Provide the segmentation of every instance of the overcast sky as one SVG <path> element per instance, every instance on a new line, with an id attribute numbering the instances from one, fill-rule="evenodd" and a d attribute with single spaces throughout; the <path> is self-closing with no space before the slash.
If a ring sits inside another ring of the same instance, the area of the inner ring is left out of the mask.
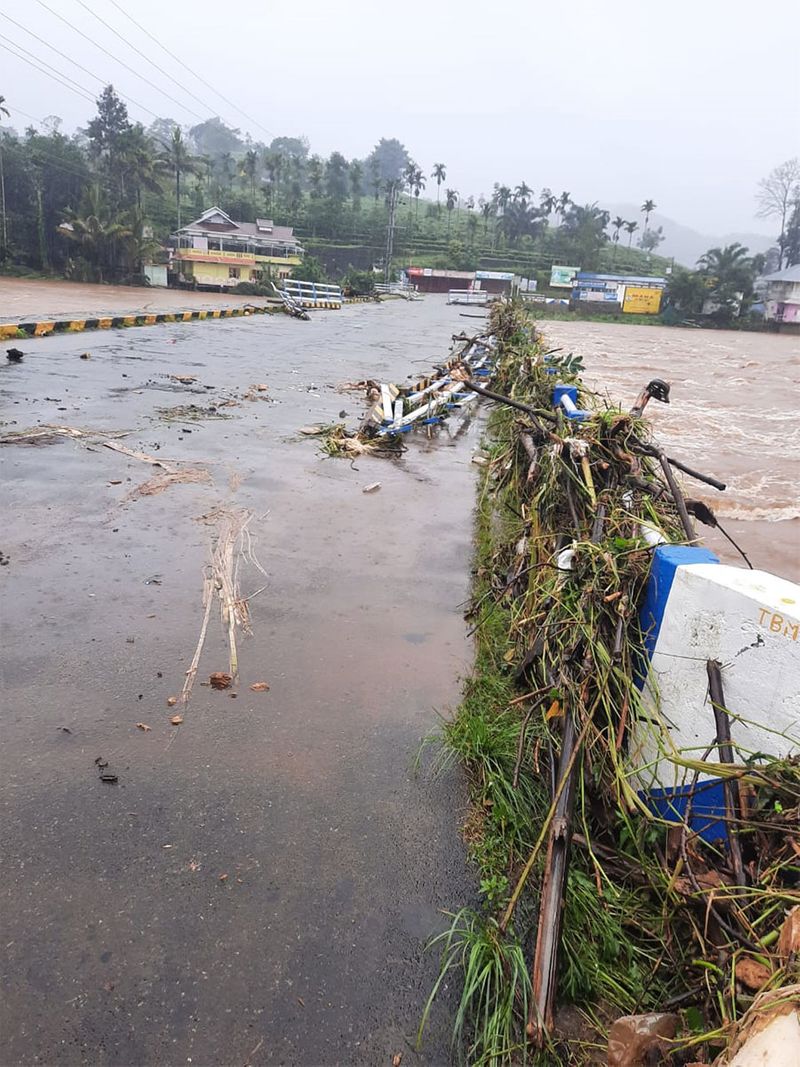
<path id="1" fill-rule="evenodd" d="M 664 3 L 582 0 L 547 5 L 538 0 L 463 0 L 389 5 L 378 0 L 235 0 L 116 0 L 144 27 L 260 125 L 251 122 L 185 71 L 131 24 L 111 0 L 45 0 L 49 7 L 93 39 L 87 42 L 35 0 L 0 0 L 0 13 L 10 16 L 71 57 L 71 63 L 2 17 L 0 23 L 0 90 L 20 127 L 32 116 L 59 115 L 68 131 L 86 122 L 93 105 L 5 50 L 6 38 L 65 73 L 94 95 L 102 85 L 77 63 L 151 111 L 191 125 L 213 113 L 264 141 L 271 134 L 306 134 L 317 153 L 364 157 L 380 136 L 400 138 L 427 174 L 435 161 L 447 164 L 447 183 L 465 195 L 491 192 L 494 181 L 571 191 L 574 200 L 614 204 L 655 199 L 661 212 L 710 235 L 734 231 L 772 232 L 772 226 L 754 218 L 755 183 L 778 163 L 800 153 L 800 68 L 796 51 L 800 28 L 799 0 L 773 0 L 761 7 L 734 0 L 670 0 Z M 175 82 L 155 70 L 95 18 L 94 11 L 171 75 Z M 131 103 L 130 116 L 148 124 L 153 116 Z M 120 64 L 121 60 L 159 86 L 154 89 Z"/>

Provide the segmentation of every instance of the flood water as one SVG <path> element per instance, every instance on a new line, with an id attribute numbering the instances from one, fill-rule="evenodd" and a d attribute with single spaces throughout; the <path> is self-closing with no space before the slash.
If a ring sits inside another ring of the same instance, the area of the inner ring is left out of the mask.
<path id="1" fill-rule="evenodd" d="M 446 1004 L 439 1006 L 420 1057 L 410 1044 L 437 967 L 424 942 L 445 922 L 439 912 L 471 901 L 475 889 L 457 833 L 465 798 L 457 775 L 415 778 L 412 767 L 419 740 L 456 701 L 471 654 L 461 610 L 468 593 L 477 424 L 452 427 L 436 440 L 414 437 L 401 461 L 325 459 L 298 427 L 361 411 L 361 395 L 336 391 L 337 382 L 367 378 L 400 380 L 446 355 L 451 333 L 481 328 L 438 298 L 355 307 L 301 321 L 264 317 L 49 338 L 27 343 L 24 363 L 0 367 L 3 432 L 43 423 L 126 432 L 124 446 L 206 472 L 205 481 L 172 485 L 156 496 L 136 493 L 159 469 L 104 447 L 97 437 L 0 447 L 4 488 L 2 655 L 3 752 L 0 791 L 4 844 L 0 909 L 4 947 L 0 1052 L 2 1064 L 388 1064 L 401 1051 L 404 1063 L 447 1063 L 450 1021 Z M 758 563 L 796 574 L 798 516 L 791 488 L 799 441 L 789 383 L 799 365 L 795 339 L 556 322 L 545 325 L 554 342 L 584 353 L 590 378 L 606 381 L 628 403 L 653 375 L 672 381 L 673 406 L 651 405 L 659 432 L 677 456 L 732 483 L 713 503 Z M 228 644 L 215 606 L 190 704 L 167 707 L 167 698 L 180 692 L 201 629 L 204 569 L 225 508 L 249 511 L 249 543 L 237 566 L 242 595 L 249 596 L 252 635 L 239 635 L 240 680 L 234 699 L 199 683 L 228 666 Z M 160 408 L 213 402 L 225 419 L 167 421 Z M 99 780 L 97 757 L 119 778 L 115 784 Z M 197 376 L 188 386 L 171 380 L 172 374 Z"/>
<path id="2" fill-rule="evenodd" d="M 656 376 L 671 384 L 670 405 L 650 401 L 647 411 L 657 437 L 669 454 L 702 472 L 714 475 L 728 486 L 723 493 L 691 479 L 683 479 L 686 494 L 710 504 L 722 524 L 747 553 L 753 565 L 800 582 L 800 336 L 562 321 L 547 321 L 541 327 L 554 346 L 583 355 L 587 383 L 629 408 L 645 384 Z M 741 563 L 741 558 L 718 532 L 701 525 L 698 532 L 726 562 Z"/>

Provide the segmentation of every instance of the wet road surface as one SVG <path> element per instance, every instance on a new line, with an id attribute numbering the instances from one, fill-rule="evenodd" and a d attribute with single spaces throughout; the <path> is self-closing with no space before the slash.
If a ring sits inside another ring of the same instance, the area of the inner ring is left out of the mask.
<path id="1" fill-rule="evenodd" d="M 103 285 L 55 280 L 0 277 L 0 323 L 68 318 L 88 318 L 107 315 L 142 314 L 211 308 L 219 308 L 249 304 L 264 304 L 265 300 L 255 297 L 225 293 L 169 289 L 165 288 Z"/>
<path id="2" fill-rule="evenodd" d="M 400 463 L 365 457 L 356 463 L 321 458 L 315 440 L 295 435 L 300 426 L 362 409 L 361 395 L 334 390 L 342 379 L 402 378 L 442 357 L 462 324 L 457 309 L 433 302 L 356 306 L 301 322 L 280 318 L 168 326 L 100 336 L 56 337 L 30 343 L 23 364 L 0 368 L 5 431 L 47 422 L 95 430 L 130 430 L 125 446 L 210 471 L 210 482 L 174 485 L 157 495 L 134 494 L 158 470 L 84 439 L 2 447 L 5 512 L 3 587 L 3 769 L 0 795 L 5 842 L 1 900 L 4 952 L 0 1062 L 71 1064 L 386 1064 L 399 1051 L 407 1062 L 446 1063 L 450 1021 L 441 1005 L 419 1060 L 409 1047 L 436 969 L 424 941 L 444 923 L 439 910 L 469 900 L 473 891 L 455 826 L 464 798 L 454 778 L 417 779 L 410 770 L 420 739 L 455 702 L 470 653 L 460 607 L 468 593 L 476 427 L 434 443 L 418 440 Z M 214 609 L 194 691 L 186 709 L 167 707 L 167 697 L 179 693 L 201 628 L 203 571 L 220 506 L 250 509 L 252 546 L 267 576 L 242 559 L 239 574 L 243 596 L 267 585 L 250 603 L 253 635 L 239 638 L 241 680 L 236 699 L 198 684 L 228 664 L 227 638 Z M 155 409 L 242 395 L 254 383 L 269 384 L 269 394 L 218 410 L 226 419 L 165 421 Z M 94 760 L 101 755 L 119 783 L 101 783 Z M 187 388 L 168 379 L 175 372 L 199 378 Z M 178 730 L 168 722 L 178 709 L 186 716 Z M 268 693 L 248 689 L 259 679 L 270 682 Z M 361 489 L 376 480 L 383 488 L 366 496 Z"/>
<path id="3" fill-rule="evenodd" d="M 474 889 L 455 827 L 465 801 L 457 778 L 415 778 L 410 769 L 420 739 L 455 701 L 471 655 L 460 606 L 467 597 L 477 426 L 431 441 L 415 437 L 402 461 L 322 459 L 314 440 L 296 436 L 299 426 L 361 411 L 360 394 L 336 392 L 336 382 L 422 373 L 445 353 L 451 333 L 481 327 L 431 296 L 423 302 L 353 307 L 300 323 L 280 318 L 191 324 L 31 341 L 22 365 L 0 367 L 3 432 L 49 422 L 94 431 L 132 431 L 119 442 L 199 473 L 205 480 L 173 485 L 154 496 L 137 491 L 160 470 L 105 448 L 98 437 L 0 448 L 4 489 L 2 652 L 3 751 L 0 802 L 3 831 L 1 1064 L 388 1064 L 402 1050 L 405 1063 L 447 1063 L 450 1019 L 440 1004 L 420 1058 L 409 1047 L 436 968 L 423 943 L 444 922 L 438 911 L 470 901 Z M 780 366 L 786 379 L 797 356 L 790 339 L 555 322 L 544 325 L 554 342 L 584 353 L 589 376 L 628 402 L 653 375 L 673 381 L 673 407 L 651 406 L 659 430 L 677 455 L 732 482 L 731 504 L 713 506 L 769 509 L 729 518 L 756 562 L 792 575 L 797 548 L 796 498 L 781 495 L 797 440 L 790 390 L 768 390 L 763 376 Z M 249 600 L 253 636 L 240 636 L 240 681 L 235 699 L 199 684 L 229 663 L 226 635 L 215 607 L 190 704 L 170 709 L 166 698 L 180 692 L 201 626 L 203 573 L 221 517 L 232 509 L 249 511 L 253 555 L 240 558 L 239 581 Z M 217 409 L 200 421 L 160 410 L 192 403 Z M 95 758 L 106 759 L 119 782 L 100 782 Z M 722 400 L 712 412 L 703 400 L 713 388 Z M 186 717 L 179 730 L 168 723 L 177 709 Z M 249 690 L 259 679 L 270 682 L 269 693 Z M 173 374 L 196 376 L 187 386 L 170 379 Z"/>

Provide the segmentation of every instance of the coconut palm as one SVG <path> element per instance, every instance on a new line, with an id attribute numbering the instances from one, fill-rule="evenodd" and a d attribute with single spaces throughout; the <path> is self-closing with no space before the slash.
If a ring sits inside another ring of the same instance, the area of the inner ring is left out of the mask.
<path id="1" fill-rule="evenodd" d="M 181 179 L 183 175 L 198 173 L 201 165 L 199 158 L 192 155 L 187 144 L 182 135 L 180 127 L 176 127 L 173 132 L 171 140 L 159 157 L 165 165 L 175 176 L 176 203 L 177 215 L 177 230 L 181 229 Z"/>
<path id="2" fill-rule="evenodd" d="M 480 198 L 479 203 L 480 211 L 483 218 L 483 225 L 484 237 L 486 237 L 488 229 L 488 223 L 494 212 L 494 204 L 490 201 Z"/>
<path id="3" fill-rule="evenodd" d="M 540 194 L 540 206 L 545 215 L 549 217 L 555 210 L 558 204 L 558 200 L 549 188 L 545 187 Z"/>
<path id="4" fill-rule="evenodd" d="M 422 190 L 424 190 L 426 186 L 426 178 L 420 167 L 416 167 L 413 184 L 413 191 L 415 199 L 415 218 L 418 218 L 419 198 Z"/>
<path id="5" fill-rule="evenodd" d="M 94 267 L 97 281 L 104 281 L 104 272 L 115 262 L 117 246 L 132 236 L 132 230 L 122 222 L 112 221 L 108 216 L 99 190 L 96 186 L 89 194 L 82 214 L 74 211 L 69 211 L 58 229 L 62 236 L 79 245 L 82 254 L 87 262 Z"/>
<path id="6" fill-rule="evenodd" d="M 508 186 L 496 184 L 493 198 L 500 212 L 504 213 L 511 201 L 512 195 L 512 191 Z"/>
<path id="7" fill-rule="evenodd" d="M 614 252 L 613 257 L 615 262 L 619 238 L 620 231 L 625 225 L 625 220 L 618 214 L 613 220 L 611 224 L 614 231 L 612 236 L 612 240 L 614 244 Z"/>
<path id="8" fill-rule="evenodd" d="M 251 208 L 254 217 L 256 212 L 255 199 L 255 188 L 259 162 L 259 153 L 255 150 L 251 149 L 246 152 L 240 163 L 240 177 L 249 182 L 251 198 Z"/>
<path id="9" fill-rule="evenodd" d="M 556 208 L 556 214 L 560 215 L 563 219 L 572 203 L 571 198 L 571 193 L 567 191 L 563 191 L 558 198 Z"/>
<path id="10" fill-rule="evenodd" d="M 532 196 L 533 191 L 524 180 L 514 189 L 514 200 L 519 202 L 527 206 L 528 199 Z"/>
<path id="11" fill-rule="evenodd" d="M 431 176 L 436 180 L 437 186 L 437 211 L 440 211 L 440 189 L 441 185 L 446 179 L 446 165 L 439 163 L 435 163 L 433 166 Z"/>
<path id="12" fill-rule="evenodd" d="M 644 229 L 646 234 L 649 225 L 649 218 L 651 214 L 657 207 L 656 203 L 651 199 L 647 199 L 642 205 L 640 209 L 645 216 L 645 225 Z"/>
<path id="13" fill-rule="evenodd" d="M 459 198 L 458 191 L 453 189 L 446 189 L 446 207 L 448 215 L 447 238 L 449 242 L 450 235 L 452 212 L 456 208 Z"/>
<path id="14" fill-rule="evenodd" d="M 632 244 L 633 235 L 638 228 L 638 223 L 635 221 L 624 222 L 624 228 L 629 236 L 629 240 L 628 247 L 630 248 Z"/>

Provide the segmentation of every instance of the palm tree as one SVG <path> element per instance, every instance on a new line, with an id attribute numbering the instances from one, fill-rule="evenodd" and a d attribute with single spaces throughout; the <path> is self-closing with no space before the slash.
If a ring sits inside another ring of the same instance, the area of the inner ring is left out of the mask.
<path id="1" fill-rule="evenodd" d="M 450 189 L 446 189 L 446 207 L 448 214 L 447 239 L 450 240 L 450 234 L 452 214 L 459 200 L 459 195 L 457 190 Z"/>
<path id="2" fill-rule="evenodd" d="M 502 214 L 504 213 L 510 203 L 512 195 L 512 191 L 508 186 L 502 185 L 496 185 L 495 188 L 494 199 Z"/>
<path id="3" fill-rule="evenodd" d="M 479 201 L 480 210 L 484 221 L 484 237 L 486 237 L 488 229 L 488 223 L 494 211 L 494 206 L 491 201 L 487 201 L 482 198 Z"/>
<path id="4" fill-rule="evenodd" d="M 736 242 L 723 248 L 717 247 L 710 249 L 699 258 L 698 263 L 699 270 L 716 286 L 738 285 L 745 289 L 747 284 L 751 277 L 753 263 L 749 256 L 749 249 Z"/>
<path id="5" fill-rule="evenodd" d="M 646 234 L 649 224 L 649 218 L 651 214 L 657 207 L 656 203 L 651 199 L 646 199 L 640 209 L 645 216 L 645 225 L 644 229 Z"/>
<path id="6" fill-rule="evenodd" d="M 402 187 L 408 187 L 409 193 L 413 195 L 414 183 L 417 170 L 417 165 L 413 160 L 409 159 L 402 172 Z M 409 195 L 409 214 L 412 210 L 412 199 Z"/>
<path id="7" fill-rule="evenodd" d="M 514 189 L 514 199 L 526 206 L 528 200 L 533 193 L 533 190 L 528 186 L 524 180 Z"/>
<path id="8" fill-rule="evenodd" d="M 96 186 L 87 199 L 84 215 L 73 211 L 68 212 L 64 221 L 58 228 L 60 233 L 69 240 L 78 244 L 85 259 L 96 268 L 98 282 L 104 281 L 104 270 L 114 262 L 116 247 L 119 242 L 129 239 L 132 235 L 132 230 L 122 222 L 112 221 L 107 217 L 99 190 Z"/>
<path id="9" fill-rule="evenodd" d="M 426 186 L 426 180 L 421 168 L 417 167 L 415 171 L 413 186 L 415 201 L 415 218 L 418 218 L 419 199 L 421 192 Z"/>
<path id="10" fill-rule="evenodd" d="M 540 194 L 540 206 L 545 215 L 549 217 L 555 210 L 558 204 L 558 200 L 549 188 L 545 187 Z"/>
<path id="11" fill-rule="evenodd" d="M 169 170 L 175 175 L 176 189 L 177 229 L 181 229 L 181 175 L 197 173 L 200 166 L 199 159 L 191 154 L 187 144 L 182 135 L 180 127 L 175 127 L 169 144 L 160 155 L 160 158 Z"/>
<path id="12" fill-rule="evenodd" d="M 247 179 L 250 185 L 251 199 L 251 207 L 254 218 L 256 213 L 255 198 L 255 186 L 259 162 L 259 155 L 257 151 L 251 149 L 246 152 L 240 164 L 240 176 Z"/>
<path id="13" fill-rule="evenodd" d="M 0 114 L 10 117 L 10 113 L 8 109 L 5 105 L 5 97 L 0 94 Z"/>
<path id="14" fill-rule="evenodd" d="M 614 231 L 612 238 L 614 245 L 614 250 L 613 259 L 616 260 L 616 255 L 618 244 L 620 231 L 625 224 L 625 220 L 619 215 L 613 219 L 612 224 Z"/>
<path id="15" fill-rule="evenodd" d="M 567 191 L 563 191 L 557 201 L 556 212 L 563 219 L 568 209 L 572 203 L 571 198 L 571 193 Z"/>
<path id="16" fill-rule="evenodd" d="M 633 234 L 638 228 L 638 223 L 635 221 L 631 221 L 624 223 L 624 227 L 629 236 L 629 240 L 628 247 L 630 248 L 632 244 Z"/>
<path id="17" fill-rule="evenodd" d="M 441 185 L 446 179 L 446 165 L 439 163 L 434 163 L 431 176 L 436 180 L 437 186 L 437 212 L 440 212 L 440 189 Z"/>

